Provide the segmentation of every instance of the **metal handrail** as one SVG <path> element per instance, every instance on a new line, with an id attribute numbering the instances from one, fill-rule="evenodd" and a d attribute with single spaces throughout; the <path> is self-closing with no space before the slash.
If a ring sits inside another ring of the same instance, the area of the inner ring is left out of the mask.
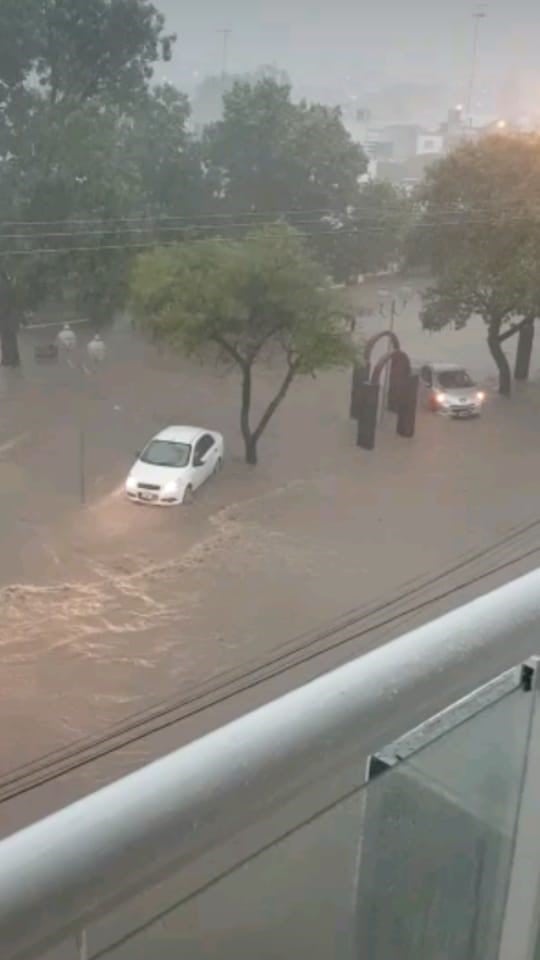
<path id="1" fill-rule="evenodd" d="M 527 575 L 329 673 L 75 803 L 0 843 L 0 940 L 3 960 L 22 960 L 55 943 L 156 880 L 218 848 L 300 794 L 309 783 L 331 774 L 342 764 L 354 764 L 503 671 L 540 650 L 540 570 Z"/>

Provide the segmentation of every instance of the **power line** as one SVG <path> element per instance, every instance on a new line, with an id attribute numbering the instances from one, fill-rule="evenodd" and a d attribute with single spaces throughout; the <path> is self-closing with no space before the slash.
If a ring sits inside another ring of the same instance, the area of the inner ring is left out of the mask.
<path id="1" fill-rule="evenodd" d="M 189 235 L 198 232 L 222 234 L 227 230 L 248 230 L 261 226 L 278 229 L 284 224 L 294 227 L 324 227 L 329 232 L 337 234 L 363 228 L 382 228 L 395 225 L 395 218 L 402 212 L 397 210 L 371 216 L 363 211 L 357 211 L 353 214 L 340 216 L 310 211 L 295 214 L 296 219 L 287 220 L 285 212 L 273 220 L 225 220 L 218 224 L 210 223 L 201 223 L 195 220 L 188 223 L 175 223 L 171 217 L 159 223 L 150 219 L 146 221 L 131 221 L 124 227 L 121 221 L 101 221 L 99 229 L 84 229 L 81 222 L 77 228 L 75 221 L 71 222 L 72 229 L 54 230 L 34 230 L 30 232 L 0 233 L 0 240 L 12 240 L 31 241 L 38 239 L 52 239 L 115 236 L 173 233 Z M 501 226 L 511 223 L 540 223 L 540 208 L 529 208 L 525 212 L 508 214 L 501 210 L 478 209 L 472 212 L 456 209 L 433 210 L 418 216 L 408 224 L 408 230 L 436 228 L 442 226 L 494 225 Z M 14 227 L 24 231 L 26 224 L 14 223 Z M 98 222 L 89 222 L 90 226 L 97 226 Z M 67 220 L 63 225 L 67 227 L 71 224 Z"/>
<path id="2" fill-rule="evenodd" d="M 312 648 L 351 627 L 358 626 L 377 613 L 387 611 L 397 604 L 506 545 L 540 525 L 540 518 L 510 532 L 499 540 L 393 598 L 344 621 L 340 621 L 325 632 L 310 636 L 276 656 L 262 662 L 242 674 L 233 675 L 226 683 L 219 683 L 189 698 L 173 703 L 169 700 L 163 702 L 163 709 L 132 715 L 131 723 L 124 722 L 101 737 L 76 742 L 74 746 L 63 751 L 52 751 L 38 760 L 13 769 L 10 777 L 0 780 L 0 789 L 19 784 L 18 788 L 0 796 L 0 803 L 6 802 L 130 745 L 151 736 L 209 708 L 225 702 L 286 672 L 402 619 L 454 594 L 460 590 L 495 574 L 539 552 L 540 545 L 525 552 L 419 603 L 325 646 L 318 650 Z M 135 735 L 137 729 L 156 720 L 163 722 Z M 193 707 L 188 712 L 170 719 L 170 714 L 186 706 Z M 211 703 L 192 705 L 213 694 L 219 694 Z M 242 680 L 248 681 L 243 686 L 230 690 L 226 689 Z M 64 766 L 51 772 L 55 763 Z M 123 736 L 127 737 L 122 743 L 114 742 Z M 93 754 L 83 755 L 93 749 Z M 269 670 L 261 676 L 256 675 Z"/>
<path id="3" fill-rule="evenodd" d="M 108 234 L 122 233 L 123 235 L 151 233 L 182 233 L 187 234 L 198 231 L 211 232 L 209 231 L 221 232 L 226 229 L 251 229 L 255 226 L 279 226 L 275 221 L 261 222 L 257 224 L 244 221 L 232 222 L 219 225 L 195 224 L 172 226 L 157 226 L 129 227 L 125 228 L 113 227 L 109 229 L 105 228 L 101 230 L 77 230 L 65 231 L 6 234 L 0 233 L 0 240 L 26 240 L 62 238 L 83 238 L 87 236 L 102 236 Z M 324 218 L 296 220 L 288 224 L 294 226 L 316 226 L 324 223 Z M 385 218 L 379 217 L 366 221 L 375 225 L 384 223 Z M 393 222 L 389 214 L 388 221 Z"/>
<path id="4" fill-rule="evenodd" d="M 231 221 L 219 224 L 204 224 L 195 222 L 186 224 L 160 226 L 150 221 L 143 226 L 123 226 L 103 224 L 102 229 L 73 229 L 48 232 L 42 231 L 34 231 L 30 233 L 0 233 L 0 240 L 25 240 L 71 238 L 80 238 L 121 234 L 127 235 L 174 233 L 187 234 L 195 232 L 214 232 L 221 234 L 224 230 L 235 229 L 249 230 L 259 226 L 278 229 L 282 222 L 294 227 L 328 225 L 331 217 L 309 217 L 305 219 L 268 221 Z M 449 225 L 458 226 L 473 224 L 500 224 L 503 216 L 505 222 L 540 222 L 540 207 L 538 212 L 530 210 L 526 213 L 509 216 L 479 211 L 468 215 L 455 213 L 454 218 L 450 219 L 450 215 L 447 211 L 436 218 L 433 214 L 429 217 L 420 217 L 409 229 L 433 227 Z M 389 213 L 372 217 L 355 215 L 338 222 L 337 217 L 331 231 L 338 233 L 346 229 L 369 227 L 383 227 L 395 224 L 395 214 Z"/>
<path id="5" fill-rule="evenodd" d="M 320 208 L 297 208 L 286 210 L 241 211 L 229 212 L 219 211 L 196 215 L 145 215 L 120 218 L 68 218 L 57 220 L 0 220 L 0 224 L 11 226 L 19 225 L 38 226 L 45 226 L 69 223 L 74 224 L 129 223 L 134 223 L 144 221 L 156 222 L 167 221 L 192 221 L 222 219 L 233 217 L 287 217 L 291 216 L 317 213 L 322 215 L 332 213 L 332 209 L 328 207 Z"/>
<path id="6" fill-rule="evenodd" d="M 49 246 L 34 248 L 0 250 L 0 257 L 5 258 L 92 252 L 99 253 L 109 250 L 139 250 L 157 247 L 178 246 L 179 240 L 160 240 L 158 236 L 143 242 L 88 244 L 80 246 Z M 305 239 L 356 237 L 360 239 L 366 237 L 379 235 L 393 224 L 379 221 L 379 225 L 364 225 L 360 223 L 328 229 L 298 230 L 298 234 Z M 411 230 L 434 231 L 442 227 L 457 228 L 480 226 L 498 228 L 506 226 L 510 223 L 537 223 L 529 216 L 517 216 L 512 218 L 466 219 L 431 222 L 418 222 Z M 195 237 L 185 239 L 181 242 L 196 243 L 203 243 L 211 239 L 215 242 L 230 243 L 234 238 L 224 236 L 221 232 L 217 236 Z M 246 229 L 245 225 L 238 224 L 237 227 Z M 24 240 L 33 240 L 30 235 Z M 266 224 L 270 229 L 273 224 Z"/>
<path id="7" fill-rule="evenodd" d="M 201 214 L 181 215 L 166 214 L 160 215 L 146 215 L 122 217 L 71 218 L 40 220 L 8 219 L 0 219 L 0 226 L 17 227 L 47 227 L 67 225 L 75 225 L 133 224 L 142 223 L 155 224 L 176 222 L 194 224 L 211 220 L 223 221 L 241 218 L 286 219 L 298 216 L 312 215 L 329 216 L 347 216 L 347 210 L 337 210 L 331 207 L 306 207 L 304 208 L 278 209 L 254 211 L 238 210 L 226 212 L 218 211 Z M 420 212 L 426 208 L 434 208 L 441 213 L 459 213 L 468 212 L 462 198 L 433 205 L 429 200 L 426 204 L 419 203 Z M 515 204 L 509 201 L 507 206 L 498 201 L 496 206 L 474 202 L 474 212 L 486 212 L 492 214 L 496 211 L 515 210 Z M 349 208 L 354 216 L 371 208 L 379 215 L 380 207 L 376 201 L 362 202 Z M 395 208 L 396 212 L 402 212 L 402 204 L 396 199 Z M 392 207 L 392 201 L 387 206 Z M 532 209 L 528 204 L 527 210 Z"/>

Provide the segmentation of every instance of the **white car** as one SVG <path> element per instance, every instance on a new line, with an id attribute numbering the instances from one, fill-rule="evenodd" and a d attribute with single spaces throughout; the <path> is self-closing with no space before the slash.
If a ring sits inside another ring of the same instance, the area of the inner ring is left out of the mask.
<path id="1" fill-rule="evenodd" d="M 132 501 L 162 505 L 175 505 L 189 501 L 194 491 L 222 467 L 224 452 L 224 442 L 221 434 L 195 427 L 181 426 L 169 426 L 155 436 L 138 456 L 126 480 L 125 489 L 127 495 Z"/>
<path id="2" fill-rule="evenodd" d="M 486 398 L 485 392 L 478 387 L 464 368 L 456 364 L 446 363 L 428 363 L 423 365 L 420 370 L 420 393 L 423 405 L 432 411 L 452 418 L 465 418 L 476 417 L 480 415 Z"/>

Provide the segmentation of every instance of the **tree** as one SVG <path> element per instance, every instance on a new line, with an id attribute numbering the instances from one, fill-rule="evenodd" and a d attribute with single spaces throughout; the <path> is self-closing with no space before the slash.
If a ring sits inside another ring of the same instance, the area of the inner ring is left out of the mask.
<path id="1" fill-rule="evenodd" d="M 295 377 L 346 364 L 352 359 L 352 348 L 343 326 L 344 307 L 325 281 L 323 271 L 311 257 L 298 233 L 283 224 L 276 224 L 254 231 L 243 240 L 226 242 L 216 238 L 143 254 L 137 262 L 132 285 L 132 296 L 135 313 L 144 330 L 189 354 L 214 352 L 219 361 L 237 364 L 241 380 L 240 424 L 247 463 L 257 464 L 259 440 L 270 420 L 285 397 Z M 252 408 L 255 366 L 269 357 L 280 359 L 283 368 L 279 388 L 256 423 L 252 419 Z"/>
<path id="2" fill-rule="evenodd" d="M 341 212 L 358 199 L 358 180 L 367 170 L 367 160 L 360 146 L 353 143 L 342 122 L 339 109 L 305 103 L 293 104 L 290 85 L 264 76 L 255 83 L 239 82 L 224 94 L 224 119 L 207 127 L 203 140 L 204 158 L 210 173 L 219 185 L 215 195 L 224 211 L 275 216 L 284 212 L 310 212 L 310 219 L 304 226 L 316 225 L 322 212 Z"/>
<path id="3" fill-rule="evenodd" d="M 75 288 L 79 302 L 92 304 L 96 315 L 103 311 L 104 297 L 109 304 L 117 276 L 119 292 L 125 284 L 125 257 L 112 252 L 125 241 L 106 223 L 114 218 L 128 216 L 140 195 L 137 168 L 119 151 L 128 116 L 148 94 L 154 61 L 169 57 L 174 38 L 163 33 L 164 19 L 147 0 L 12 0 L 5 0 L 0 10 L 0 217 L 6 226 L 0 235 L 2 278 L 0 286 L 0 342 L 3 365 L 18 365 L 17 330 L 22 312 L 48 289 Z M 72 224 L 85 219 L 93 221 L 93 230 L 81 223 L 76 231 Z M 34 272 L 40 282 L 26 282 Z"/>
<path id="4" fill-rule="evenodd" d="M 327 218 L 321 225 L 321 236 L 314 241 L 320 248 L 320 256 L 328 266 L 335 280 L 355 283 L 359 275 L 386 270 L 404 258 L 405 244 L 412 223 L 414 207 L 409 197 L 388 182 L 370 180 L 360 185 L 355 205 L 348 207 L 344 214 Z"/>
<path id="5" fill-rule="evenodd" d="M 135 168 L 140 181 L 141 203 L 146 214 L 156 218 L 180 214 L 184 216 L 197 213 L 203 204 L 202 183 L 202 168 L 199 144 L 189 132 L 190 105 L 187 96 L 168 83 L 153 88 L 140 97 L 123 125 L 121 153 Z"/>
<path id="6" fill-rule="evenodd" d="M 80 103 L 92 98 L 115 102 L 129 102 L 145 89 L 153 73 L 153 64 L 161 59 L 170 59 L 175 36 L 164 34 L 164 17 L 149 0 L 21 0 L 3 0 L 0 16 L 0 79 L 9 93 L 21 86 L 38 82 L 43 94 L 50 103 Z"/>
<path id="7" fill-rule="evenodd" d="M 414 234 L 413 251 L 428 262 L 436 281 L 425 294 L 422 321 L 425 329 L 438 330 L 450 324 L 463 328 L 473 316 L 481 318 L 487 327 L 487 344 L 499 373 L 499 390 L 504 396 L 511 393 L 511 371 L 502 344 L 513 335 L 520 335 L 516 375 L 521 378 L 528 373 L 535 318 L 540 315 L 540 284 L 537 265 L 540 258 L 540 227 L 535 210 L 540 200 L 540 137 L 496 135 L 462 147 L 428 170 L 421 197 L 424 207 L 423 218 Z"/>
<path id="8" fill-rule="evenodd" d="M 290 81 L 286 72 L 271 65 L 263 65 L 252 73 L 217 75 L 207 75 L 196 87 L 192 96 L 192 110 L 194 123 L 199 128 L 215 123 L 222 119 L 224 94 L 229 93 L 237 82 L 254 84 L 264 79 L 269 79 L 281 85 L 289 85 Z"/>

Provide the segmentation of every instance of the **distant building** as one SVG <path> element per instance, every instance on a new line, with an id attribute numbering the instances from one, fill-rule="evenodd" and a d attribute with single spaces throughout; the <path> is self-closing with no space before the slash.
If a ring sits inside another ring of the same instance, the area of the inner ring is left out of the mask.
<path id="1" fill-rule="evenodd" d="M 392 158 L 399 162 L 405 161 L 416 154 L 417 139 L 421 131 L 421 127 L 414 124 L 394 124 L 385 126 L 382 130 L 382 139 L 386 142 L 391 144 L 391 148 Z"/>
<path id="2" fill-rule="evenodd" d="M 353 138 L 361 144 L 368 158 L 369 165 L 367 177 L 387 180 L 408 190 L 412 190 L 423 178 L 427 168 L 463 143 L 477 140 L 482 137 L 516 127 L 505 119 L 491 115 L 465 116 L 462 105 L 457 105 L 448 110 L 446 120 L 431 128 L 412 123 L 395 123 L 376 126 L 372 119 L 372 114 L 367 108 L 348 110 L 343 119 Z"/>
<path id="3" fill-rule="evenodd" d="M 422 132 L 417 135 L 416 152 L 417 156 L 431 155 L 438 156 L 445 152 L 445 136 L 440 132 Z"/>

